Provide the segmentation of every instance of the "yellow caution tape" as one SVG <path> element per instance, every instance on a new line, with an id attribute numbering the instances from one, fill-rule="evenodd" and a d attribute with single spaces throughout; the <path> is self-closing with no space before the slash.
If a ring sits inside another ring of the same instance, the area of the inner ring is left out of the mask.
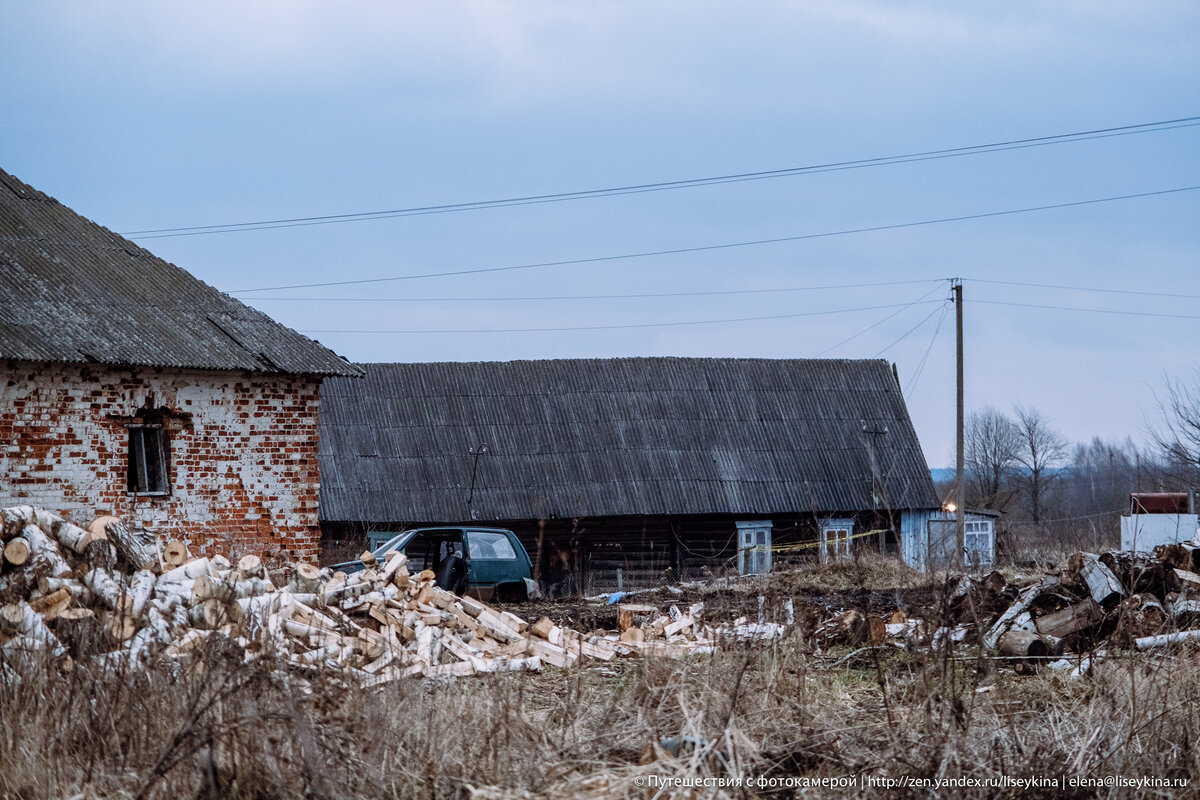
<path id="1" fill-rule="evenodd" d="M 756 545 L 749 545 L 739 548 L 740 551 L 759 550 L 768 550 L 772 552 L 787 552 L 822 547 L 822 542 L 818 541 L 787 545 L 774 545 L 770 546 Z M 888 529 L 876 529 L 849 536 L 844 539 L 838 538 L 837 542 L 847 541 L 885 533 Z M 833 545 L 834 541 L 827 541 L 825 545 Z"/>

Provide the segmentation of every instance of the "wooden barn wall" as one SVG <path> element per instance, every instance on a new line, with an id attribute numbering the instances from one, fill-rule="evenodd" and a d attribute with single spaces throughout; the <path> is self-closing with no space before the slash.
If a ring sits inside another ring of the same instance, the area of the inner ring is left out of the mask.
<path id="1" fill-rule="evenodd" d="M 531 557 L 535 578 L 549 597 L 596 594 L 737 574 L 737 521 L 764 517 L 725 515 L 701 515 L 679 517 L 658 516 L 536 520 L 501 520 L 475 524 L 513 529 Z M 771 515 L 773 556 L 775 568 L 819 561 L 819 519 L 854 517 L 856 534 L 888 525 L 887 517 L 873 513 L 833 512 L 819 516 L 807 513 Z M 323 558 L 324 563 L 352 558 L 365 547 L 365 526 L 346 523 L 324 523 L 325 547 L 336 552 Z M 373 530 L 399 530 L 447 523 L 436 522 L 369 526 Z M 854 549 L 878 550 L 878 539 L 873 536 L 853 540 Z"/>

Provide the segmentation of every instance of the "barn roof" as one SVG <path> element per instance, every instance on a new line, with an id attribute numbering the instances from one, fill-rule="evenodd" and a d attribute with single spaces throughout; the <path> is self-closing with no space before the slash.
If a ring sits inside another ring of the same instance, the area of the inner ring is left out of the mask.
<path id="1" fill-rule="evenodd" d="M 335 353 L 216 289 L 0 170 L 0 298 L 0 358 L 32 361 L 91 362 L 124 365 L 338 375 L 356 375 L 358 370 Z"/>
<path id="2" fill-rule="evenodd" d="M 479 520 L 513 520 L 557 517 L 727 513 L 754 514 L 872 510 L 872 446 L 881 477 L 880 508 L 936 508 L 939 504 L 924 457 L 890 365 L 882 360 L 784 360 L 693 358 L 622 358 L 463 363 L 364 364 L 365 379 L 327 379 L 321 390 L 320 439 L 320 517 L 326 521 L 390 523 L 463 521 L 471 518 L 468 503 L 474 458 L 470 451 L 485 444 L 489 451 L 478 459 L 473 505 Z"/>

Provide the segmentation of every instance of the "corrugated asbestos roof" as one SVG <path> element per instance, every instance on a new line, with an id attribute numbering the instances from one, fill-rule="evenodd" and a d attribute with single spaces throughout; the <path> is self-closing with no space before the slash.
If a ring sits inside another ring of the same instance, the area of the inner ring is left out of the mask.
<path id="1" fill-rule="evenodd" d="M 0 358 L 37 361 L 90 362 L 124 365 L 338 375 L 357 375 L 357 369 L 328 349 L 217 290 L 0 170 L 0 319 Z"/>
<path id="2" fill-rule="evenodd" d="M 479 458 L 473 505 L 481 521 L 559 517 L 723 513 L 753 514 L 872 510 L 872 445 L 877 442 L 882 504 L 894 508 L 936 508 L 939 504 L 924 456 L 889 364 L 884 361 L 655 358 L 365 365 L 365 379 L 327 379 L 321 389 L 320 515 L 322 520 L 387 523 L 469 520 L 468 498 L 473 461 L 469 450 L 486 444 L 489 452 Z"/>

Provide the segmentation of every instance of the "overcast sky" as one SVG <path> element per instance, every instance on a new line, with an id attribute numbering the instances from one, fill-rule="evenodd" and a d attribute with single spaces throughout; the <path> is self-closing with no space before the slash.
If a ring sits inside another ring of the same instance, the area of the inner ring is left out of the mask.
<path id="1" fill-rule="evenodd" d="M 1191 2 L 922 3 L 854 2 L 368 2 L 46 3 L 0 3 L 0 167 L 118 232 L 407 209 L 850 162 L 1200 116 L 1200 7 Z M 646 355 L 883 358 L 894 360 L 931 467 L 954 463 L 954 332 L 947 277 L 964 278 L 968 408 L 1033 406 L 1072 439 L 1140 437 L 1166 377 L 1187 377 L 1200 359 L 1200 190 L 913 226 L 898 225 L 1200 187 L 1200 129 L 1195 120 L 1123 135 L 661 191 L 336 223 L 158 238 L 132 237 L 142 245 L 356 361 L 478 360 Z M 766 244 L 441 277 L 252 292 L 244 290 L 570 261 L 785 238 Z M 818 290 L 751 292 L 849 284 L 889 284 Z M 983 281 L 1114 290 L 1093 292 Z"/>

